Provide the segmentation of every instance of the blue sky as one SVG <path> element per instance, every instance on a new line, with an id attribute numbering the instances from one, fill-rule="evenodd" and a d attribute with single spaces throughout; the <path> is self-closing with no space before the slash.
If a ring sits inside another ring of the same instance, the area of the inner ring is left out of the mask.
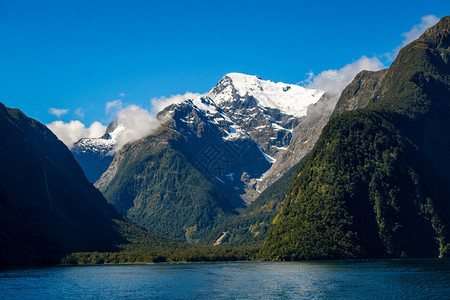
<path id="1" fill-rule="evenodd" d="M 226 1 L 40 1 L 0 0 L 0 101 L 8 106 L 20 108 L 28 115 L 46 124 L 60 119 L 66 122 L 77 119 L 87 125 L 97 120 L 105 124 L 114 116 L 105 113 L 106 103 L 121 99 L 123 105 L 134 104 L 151 110 L 150 99 L 191 92 L 206 93 L 225 73 L 238 72 L 258 75 L 265 79 L 295 84 L 306 79 L 309 72 L 316 74 L 328 69 L 338 69 L 361 58 L 362 55 L 377 57 L 386 65 L 390 63 L 384 55 L 399 46 L 405 38 L 401 35 L 421 22 L 423 16 L 434 15 L 440 18 L 450 13 L 450 1 L 424 1 Z M 62 109 L 59 117 L 51 113 L 50 108 Z"/>

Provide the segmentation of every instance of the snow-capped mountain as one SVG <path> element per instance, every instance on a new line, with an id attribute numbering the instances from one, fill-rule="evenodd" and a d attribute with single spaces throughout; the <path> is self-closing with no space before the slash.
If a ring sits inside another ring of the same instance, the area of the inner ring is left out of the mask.
<path id="1" fill-rule="evenodd" d="M 166 107 L 157 115 L 160 121 L 185 136 L 199 139 L 194 146 L 190 145 L 185 146 L 194 156 L 210 143 L 216 143 L 216 148 L 226 147 L 239 149 L 239 151 L 247 151 L 241 145 L 253 146 L 257 153 L 253 153 L 254 162 L 250 159 L 237 165 L 229 164 L 222 174 L 214 174 L 213 179 L 234 187 L 238 181 L 241 186 L 240 197 L 246 201 L 252 201 L 258 194 L 256 183 L 277 159 L 275 158 L 291 144 L 293 130 L 305 119 L 308 106 L 315 103 L 320 99 L 324 92 L 317 90 L 304 88 L 297 85 L 264 81 L 260 77 L 236 73 L 230 73 L 223 77 L 213 89 L 205 95 Z M 261 160 L 266 160 L 265 164 L 261 164 Z"/>
<path id="2" fill-rule="evenodd" d="M 84 171 L 86 176 L 92 183 L 96 182 L 109 166 L 113 159 L 117 146 L 117 139 L 126 128 L 121 124 L 119 124 L 115 121 L 110 123 L 104 135 L 98 138 L 83 138 L 74 144 L 71 150 L 74 156 Z"/>
<path id="3" fill-rule="evenodd" d="M 168 106 L 158 114 L 159 121 L 186 136 L 194 135 L 202 140 L 210 142 L 218 136 L 207 137 L 208 128 L 213 130 L 226 145 L 231 144 L 237 145 L 245 140 L 245 144 L 254 144 L 261 156 L 269 165 L 253 174 L 248 170 L 240 170 L 245 173 L 244 179 L 245 192 L 241 191 L 245 200 L 250 201 L 257 196 L 256 180 L 264 174 L 283 152 L 287 150 L 292 141 L 294 129 L 306 118 L 308 106 L 318 102 L 325 92 L 319 90 L 305 88 L 298 85 L 264 80 L 257 76 L 238 73 L 228 73 L 207 94 L 175 104 Z M 72 151 L 88 177 L 93 182 L 97 181 L 110 164 L 117 149 L 117 137 L 125 131 L 125 127 L 116 121 L 110 124 L 105 135 L 99 138 L 83 138 L 74 145 Z M 235 180 L 237 172 L 231 168 L 227 174 L 236 174 L 233 176 L 217 176 L 224 182 Z"/>
<path id="4" fill-rule="evenodd" d="M 294 85 L 263 80 L 258 76 L 230 73 L 225 76 L 207 94 L 170 105 L 158 113 L 157 117 L 161 124 L 160 128 L 147 137 L 126 145 L 116 154 L 112 163 L 95 185 L 115 208 L 138 224 L 148 229 L 172 237 L 193 241 L 215 242 L 218 237 L 210 235 L 228 216 L 237 214 L 237 209 L 259 197 L 258 182 L 273 165 L 278 157 L 287 150 L 293 139 L 293 133 L 306 117 L 308 107 L 321 99 L 323 92 Z"/>
<path id="5" fill-rule="evenodd" d="M 257 100 L 259 107 L 269 109 L 277 109 L 282 113 L 299 117 L 306 117 L 308 106 L 318 101 L 324 92 L 316 89 L 309 89 L 293 84 L 287 84 L 280 82 L 276 83 L 268 80 L 262 80 L 259 76 L 255 76 L 238 73 L 229 73 L 222 78 L 218 83 L 210 92 L 211 95 L 217 105 L 223 106 L 223 104 L 233 102 L 233 100 L 244 100 L 247 94 Z"/>
<path id="6" fill-rule="evenodd" d="M 314 89 L 309 89 L 293 84 L 277 83 L 262 79 L 258 76 L 248 75 L 237 73 L 231 73 L 224 76 L 210 92 L 203 96 L 183 102 L 190 103 L 203 112 L 210 118 L 211 123 L 221 126 L 227 135 L 223 139 L 231 139 L 246 135 L 251 137 L 268 155 L 273 156 L 286 149 L 290 142 L 293 129 L 307 116 L 307 108 L 318 101 L 325 92 Z M 174 112 L 172 107 L 168 107 L 162 111 L 159 117 L 162 122 L 171 118 L 170 113 Z M 176 105 L 185 105 L 181 103 Z"/>
<path id="7" fill-rule="evenodd" d="M 309 89 L 293 84 L 277 83 L 267 80 L 263 80 L 259 77 L 237 73 L 230 73 L 223 77 L 213 89 L 208 93 L 214 101 L 229 117 L 234 122 L 246 131 L 259 145 L 269 156 L 276 156 L 280 151 L 284 151 L 291 141 L 292 137 L 292 130 L 307 116 L 307 108 L 312 104 L 316 103 L 320 99 L 324 92 L 316 89 Z"/>

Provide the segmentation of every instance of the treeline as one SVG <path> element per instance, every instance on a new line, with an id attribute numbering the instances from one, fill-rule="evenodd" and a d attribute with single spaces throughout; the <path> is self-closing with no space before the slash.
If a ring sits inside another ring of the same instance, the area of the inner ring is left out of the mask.
<path id="1" fill-rule="evenodd" d="M 68 254 L 61 259 L 60 264 L 115 264 L 138 263 L 179 262 L 201 262 L 224 261 L 243 261 L 256 259 L 261 245 L 257 245 L 237 247 L 197 245 L 155 235 L 126 221 L 115 220 L 115 224 L 116 228 L 127 241 L 128 243 L 120 245 L 114 251 L 106 252 L 81 252 Z"/>
<path id="2" fill-rule="evenodd" d="M 146 250 L 134 251 L 110 252 L 90 252 L 74 253 L 67 255 L 61 260 L 61 264 L 116 264 L 139 263 L 182 262 L 205 262 L 228 261 L 248 261 L 257 259 L 259 247 L 255 246 L 242 247 L 200 246 L 193 246 L 185 249 L 162 249 L 155 251 L 144 251 Z"/>

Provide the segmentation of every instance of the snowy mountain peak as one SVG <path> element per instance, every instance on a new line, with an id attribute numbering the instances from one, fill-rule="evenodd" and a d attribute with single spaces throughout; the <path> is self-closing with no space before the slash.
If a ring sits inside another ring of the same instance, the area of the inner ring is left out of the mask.
<path id="1" fill-rule="evenodd" d="M 256 99 L 261 107 L 277 109 L 284 113 L 298 117 L 302 117 L 306 116 L 308 106 L 317 102 L 324 93 L 324 91 L 305 88 L 295 84 L 288 84 L 280 82 L 273 82 L 268 80 L 264 80 L 260 77 L 255 75 L 249 75 L 238 73 L 229 73 L 222 78 L 218 83 L 210 92 L 211 97 L 217 105 L 221 105 L 222 103 L 242 99 L 247 96 L 251 96 Z"/>
<path id="2" fill-rule="evenodd" d="M 117 140 L 120 135 L 126 128 L 125 126 L 114 121 L 108 127 L 107 131 L 102 137 L 96 138 L 83 138 L 76 142 L 72 148 L 72 152 L 77 153 L 85 153 L 89 152 L 91 153 L 95 153 L 101 156 L 112 156 L 114 152 L 112 152 L 117 144 Z"/>

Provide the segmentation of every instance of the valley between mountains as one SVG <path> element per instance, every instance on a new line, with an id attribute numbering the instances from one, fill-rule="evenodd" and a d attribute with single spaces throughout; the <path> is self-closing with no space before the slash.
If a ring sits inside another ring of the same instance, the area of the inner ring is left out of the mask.
<path id="1" fill-rule="evenodd" d="M 129 128 L 118 120 L 111 123 L 102 137 L 83 138 L 67 148 L 48 128 L 17 110 L 0 105 L 0 244 L 0 265 L 64 263 L 102 263 L 164 261 L 258 259 L 282 260 L 427 257 L 447 257 L 450 252 L 450 17 L 444 17 L 415 41 L 405 46 L 388 70 L 360 72 L 340 95 L 292 84 L 276 83 L 256 76 L 237 73 L 226 74 L 208 93 L 168 105 L 156 115 L 160 126 L 149 135 L 118 147 L 120 137 L 126 135 Z"/>

